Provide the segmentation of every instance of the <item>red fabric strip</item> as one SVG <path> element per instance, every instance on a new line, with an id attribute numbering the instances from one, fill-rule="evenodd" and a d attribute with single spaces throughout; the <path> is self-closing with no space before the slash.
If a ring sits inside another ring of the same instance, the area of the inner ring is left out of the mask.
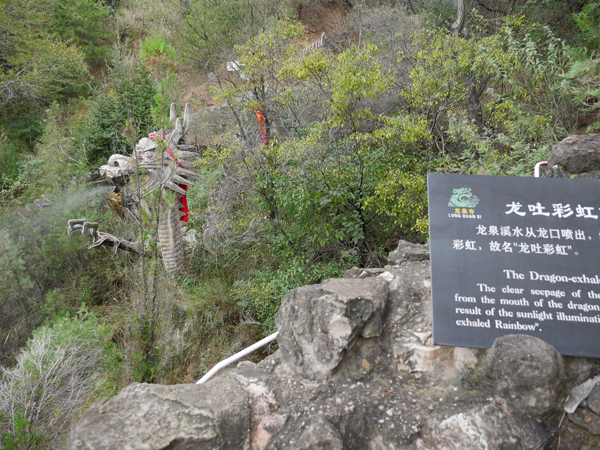
<path id="1" fill-rule="evenodd" d="M 180 218 L 180 220 L 187 223 L 188 222 L 189 212 L 186 195 L 183 195 L 179 200 L 182 206 L 179 210 L 180 211 L 186 214 Z M 166 150 L 170 156 L 175 162 L 179 167 L 183 168 L 183 165 L 178 161 L 174 155 L 173 151 L 167 146 Z M 183 184 L 179 184 L 179 188 L 180 187 L 187 192 L 187 185 Z"/>

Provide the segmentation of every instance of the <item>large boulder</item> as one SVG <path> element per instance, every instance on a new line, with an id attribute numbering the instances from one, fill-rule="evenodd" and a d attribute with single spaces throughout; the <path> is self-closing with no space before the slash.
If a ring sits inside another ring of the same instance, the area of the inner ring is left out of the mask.
<path id="1" fill-rule="evenodd" d="M 600 133 L 590 133 L 582 135 L 573 135 L 568 137 L 554 145 L 547 166 L 548 170 L 545 176 L 551 177 L 568 178 L 600 178 Z"/>
<path id="2" fill-rule="evenodd" d="M 95 404 L 87 411 L 71 433 L 70 440 L 70 449 L 103 450 L 116 449 L 139 450 L 189 450 L 193 449 L 220 450 L 238 449 L 251 450 L 265 450 L 275 436 L 287 422 L 289 414 L 281 411 L 275 393 L 264 381 L 266 373 L 256 369 L 254 364 L 243 362 L 234 370 L 203 385 L 190 384 L 169 386 L 134 383 L 126 387 L 115 397 Z"/>
<path id="3" fill-rule="evenodd" d="M 251 410 L 249 404 L 249 396 L 239 384 L 229 377 L 223 377 L 213 382 L 210 386 L 184 385 L 167 386 L 135 383 L 129 385 L 113 398 L 92 405 L 72 431 L 70 442 L 70 450 L 109 450 L 120 449 L 137 450 L 240 449 L 249 448 Z"/>
<path id="4" fill-rule="evenodd" d="M 279 331 L 278 340 L 283 358 L 310 376 L 330 376 L 341 361 L 351 342 L 360 335 L 367 338 L 377 336 L 381 333 L 383 316 L 388 296 L 388 281 L 379 277 L 360 279 L 330 279 L 318 285 L 301 287 L 290 291 L 283 299 L 276 317 L 276 323 Z"/>
<path id="5" fill-rule="evenodd" d="M 524 415 L 537 416 L 553 410 L 559 410 L 566 395 L 563 383 L 565 375 L 564 363 L 560 354 L 548 343 L 532 336 L 526 335 L 507 335 L 495 340 L 492 349 L 487 352 L 484 367 L 488 390 L 492 393 L 502 396 L 507 402 L 510 409 Z"/>

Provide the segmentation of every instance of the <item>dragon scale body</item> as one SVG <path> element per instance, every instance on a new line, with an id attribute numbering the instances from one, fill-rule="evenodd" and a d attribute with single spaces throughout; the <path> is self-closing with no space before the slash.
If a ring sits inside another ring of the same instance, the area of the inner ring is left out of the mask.
<path id="1" fill-rule="evenodd" d="M 158 239 L 160 244 L 163 261 L 167 272 L 175 272 L 184 267 L 184 252 L 182 240 L 182 234 L 179 208 L 176 206 L 174 207 L 167 207 L 165 212 L 159 216 L 158 231 Z"/>

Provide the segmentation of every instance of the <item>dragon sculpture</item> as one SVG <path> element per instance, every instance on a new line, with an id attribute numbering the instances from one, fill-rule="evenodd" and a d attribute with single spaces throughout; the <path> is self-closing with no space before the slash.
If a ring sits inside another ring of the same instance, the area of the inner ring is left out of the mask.
<path id="1" fill-rule="evenodd" d="M 198 174 L 190 170 L 195 153 L 178 148 L 179 141 L 189 130 L 192 115 L 188 104 L 185 108 L 183 124 L 178 117 L 173 103 L 170 109 L 170 122 L 173 126 L 170 132 L 152 133 L 140 140 L 131 156 L 114 154 L 108 159 L 108 164 L 100 167 L 99 172 L 115 187 L 110 196 L 110 202 L 121 218 L 126 214 L 132 215 L 138 223 L 142 223 L 142 216 L 157 218 L 158 241 L 166 271 L 171 274 L 183 271 L 185 267 L 182 234 L 182 222 L 187 222 L 188 214 L 186 195 L 187 187 L 193 185 L 190 179 L 199 178 Z M 119 249 L 139 254 L 143 254 L 149 251 L 138 242 L 131 242 L 106 232 L 98 231 L 98 222 L 89 222 L 85 219 L 73 219 L 68 221 L 67 235 L 71 236 L 76 230 L 93 239 L 93 243 L 88 248 L 98 247 L 102 245 L 112 247 L 114 254 Z"/>

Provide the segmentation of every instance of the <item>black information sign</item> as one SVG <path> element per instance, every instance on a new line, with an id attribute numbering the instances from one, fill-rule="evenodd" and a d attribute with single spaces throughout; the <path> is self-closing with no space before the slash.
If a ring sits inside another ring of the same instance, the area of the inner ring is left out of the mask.
<path id="1" fill-rule="evenodd" d="M 583 180 L 437 174 L 428 174 L 434 344 L 489 348 L 496 338 L 508 334 L 528 334 L 543 339 L 565 355 L 600 357 L 600 180 Z"/>

